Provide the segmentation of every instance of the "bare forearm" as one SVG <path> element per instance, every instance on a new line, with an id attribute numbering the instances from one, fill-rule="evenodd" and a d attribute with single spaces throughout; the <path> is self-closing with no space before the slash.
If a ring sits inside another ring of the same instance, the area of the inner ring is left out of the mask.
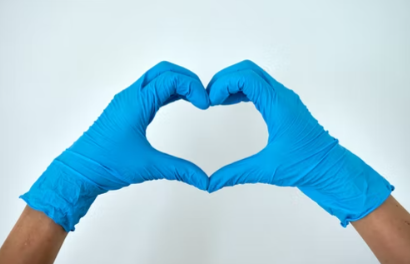
<path id="1" fill-rule="evenodd" d="M 362 237 L 374 253 L 381 263 L 408 264 L 410 263 L 410 215 L 391 195 L 380 207 L 364 218 L 354 222 L 352 224 Z"/>
<path id="2" fill-rule="evenodd" d="M 24 264 L 28 263 L 33 264 L 44 264 L 53 263 L 61 246 L 66 238 L 67 234 L 61 226 L 57 224 L 43 213 L 32 209 L 27 206 L 24 210 L 22 214 L 6 240 L 0 250 L 0 264 Z"/>

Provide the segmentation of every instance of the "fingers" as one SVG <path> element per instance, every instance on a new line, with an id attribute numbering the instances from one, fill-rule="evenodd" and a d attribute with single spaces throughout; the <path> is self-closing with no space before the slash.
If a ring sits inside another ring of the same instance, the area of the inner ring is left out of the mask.
<path id="1" fill-rule="evenodd" d="M 275 97 L 275 91 L 265 80 L 252 70 L 245 70 L 241 71 L 238 71 L 224 75 L 220 77 L 208 87 L 209 98 L 211 105 L 230 104 L 241 101 L 249 100 L 253 102 L 259 111 L 263 113 L 265 107 L 269 107 L 270 103 Z M 245 96 L 248 99 L 244 99 Z"/>
<path id="2" fill-rule="evenodd" d="M 182 75 L 187 75 L 185 76 L 190 77 L 200 82 L 199 78 L 196 74 L 185 68 L 172 63 L 166 61 L 162 61 L 153 67 L 149 70 L 141 77 L 139 81 L 140 83 L 141 89 L 145 88 L 146 86 L 156 78 L 162 74 L 167 72 L 171 72 L 178 73 Z M 178 94 L 174 94 L 164 102 L 161 106 L 164 106 L 180 99 L 188 100 L 185 97 Z"/>
<path id="3" fill-rule="evenodd" d="M 226 79 L 226 76 L 236 76 L 241 74 L 241 72 L 248 72 L 250 71 L 259 76 L 264 82 L 268 86 L 272 89 L 281 89 L 282 85 L 274 79 L 260 67 L 256 64 L 249 60 L 245 60 L 226 68 L 222 70 L 216 74 L 214 76 L 208 85 L 207 90 L 208 94 L 212 94 L 216 92 L 214 92 L 215 83 L 222 81 L 219 79 Z M 250 97 L 249 99 L 246 95 L 241 95 L 239 96 L 235 94 L 232 94 L 227 97 L 225 101 L 218 103 L 223 105 L 249 101 Z"/>
<path id="4" fill-rule="evenodd" d="M 233 186 L 238 184 L 259 183 L 271 183 L 273 178 L 274 172 L 269 173 L 265 170 L 259 166 L 261 160 L 260 153 L 255 155 L 247 158 L 233 163 L 222 168 L 215 172 L 210 178 L 208 190 L 211 193 L 221 189 L 228 186 Z"/>
<path id="5" fill-rule="evenodd" d="M 253 62 L 249 60 L 245 60 L 225 68 L 220 71 L 214 75 L 209 84 L 208 87 L 212 86 L 213 83 L 221 77 L 235 72 L 247 70 L 252 70 L 263 78 L 264 78 L 267 83 L 268 81 L 269 80 L 265 78 L 264 71 L 263 69 Z"/>
<path id="6" fill-rule="evenodd" d="M 168 101 L 172 101 L 177 96 L 181 96 L 185 98 L 198 108 L 203 109 L 207 109 L 209 106 L 209 99 L 204 87 L 203 86 L 200 81 L 182 74 L 171 72 L 165 72 L 152 81 L 148 86 L 144 88 L 143 92 L 154 97 L 154 102 L 158 108 L 164 105 Z"/>
<path id="7" fill-rule="evenodd" d="M 207 109 L 210 105 L 208 96 L 202 84 L 196 75 L 181 67 L 168 63 L 160 64 L 159 70 L 154 67 L 146 75 L 145 79 L 150 81 L 147 85 L 141 88 L 143 93 L 151 99 L 157 110 L 164 105 L 182 98 L 190 102 L 197 107 L 201 109 Z M 151 79 L 149 79 L 155 75 L 155 79 Z"/>
<path id="8" fill-rule="evenodd" d="M 209 183 L 209 179 L 205 172 L 197 166 L 189 161 L 178 158 L 161 152 L 157 152 L 155 156 L 155 160 L 151 165 L 149 170 L 153 179 L 160 179 L 175 180 L 179 181 L 184 182 L 197 188 L 201 190 L 207 190 Z"/>
<path id="9" fill-rule="evenodd" d="M 180 66 L 166 61 L 162 61 L 147 71 L 139 80 L 141 80 L 141 84 L 140 84 L 142 89 L 145 87 L 156 78 L 162 74 L 168 72 L 172 72 L 181 74 L 191 78 L 195 79 L 200 82 L 199 78 L 196 74 L 185 68 Z"/>

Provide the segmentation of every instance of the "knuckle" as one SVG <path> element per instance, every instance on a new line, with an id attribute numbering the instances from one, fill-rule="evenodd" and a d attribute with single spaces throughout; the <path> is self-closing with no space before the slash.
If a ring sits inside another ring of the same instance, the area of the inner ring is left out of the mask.
<path id="1" fill-rule="evenodd" d="M 158 63 L 155 67 L 156 67 L 167 70 L 171 69 L 176 66 L 172 63 L 167 61 L 162 61 Z"/>
<path id="2" fill-rule="evenodd" d="M 241 62 L 241 63 L 249 67 L 258 67 L 257 64 L 252 61 L 248 59 L 245 60 Z"/>

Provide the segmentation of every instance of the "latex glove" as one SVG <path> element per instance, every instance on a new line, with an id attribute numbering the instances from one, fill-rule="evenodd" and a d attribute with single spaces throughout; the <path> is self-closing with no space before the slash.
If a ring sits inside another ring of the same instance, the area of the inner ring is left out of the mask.
<path id="1" fill-rule="evenodd" d="M 264 183 L 282 186 L 295 186 L 312 199 L 331 214 L 339 218 L 344 227 L 350 222 L 364 217 L 386 200 L 394 188 L 380 175 L 358 157 L 340 145 L 338 140 L 328 134 L 303 104 L 298 95 L 278 82 L 257 65 L 250 61 L 244 61 L 221 71 L 214 76 L 207 88 L 212 105 L 229 104 L 245 101 L 252 101 L 265 120 L 269 134 L 268 144 L 264 149 L 255 155 L 229 165 L 220 169 L 211 176 L 208 191 L 213 192 L 227 186 L 248 183 Z"/>
<path id="2" fill-rule="evenodd" d="M 147 72 L 131 86 L 116 95 L 94 124 L 69 148 L 56 158 L 26 194 L 20 197 L 26 201 L 30 207 L 43 212 L 63 227 L 67 231 L 73 231 L 80 218 L 85 215 L 97 195 L 133 184 L 150 180 L 163 179 L 182 181 L 203 190 L 208 189 L 209 177 L 197 166 L 187 161 L 159 152 L 151 146 L 146 137 L 146 129 L 161 106 L 179 98 L 184 98 L 200 109 L 205 109 L 209 107 L 209 99 L 205 89 L 196 75 L 189 70 L 167 62 L 161 62 Z"/>

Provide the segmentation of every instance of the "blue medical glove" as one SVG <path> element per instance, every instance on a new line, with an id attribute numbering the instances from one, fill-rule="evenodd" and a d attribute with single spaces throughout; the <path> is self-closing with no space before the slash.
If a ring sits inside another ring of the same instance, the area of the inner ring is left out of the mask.
<path id="1" fill-rule="evenodd" d="M 209 108 L 209 98 L 199 78 L 189 70 L 167 62 L 161 62 L 147 72 L 132 85 L 115 96 L 108 106 L 90 128 L 70 147 L 54 160 L 26 194 L 21 196 L 27 203 L 32 208 L 43 212 L 63 227 L 66 231 L 73 231 L 80 218 L 84 216 L 97 196 L 110 190 L 116 190 L 131 184 L 152 180 L 163 179 L 182 181 L 203 190 L 207 190 L 209 180 L 207 175 L 197 166 L 187 161 L 162 153 L 151 146 L 146 137 L 146 130 L 158 110 L 165 104 L 181 98 L 191 102 L 195 106 L 201 109 Z"/>
<path id="2" fill-rule="evenodd" d="M 317 203 L 328 212 L 340 219 L 342 226 L 346 226 L 348 222 L 362 218 L 371 212 L 387 199 L 394 187 L 380 175 L 358 157 L 340 145 L 337 139 L 329 135 L 312 115 L 295 92 L 285 87 L 251 61 L 244 61 L 221 71 L 214 76 L 207 88 L 212 105 L 231 104 L 243 101 L 252 101 L 265 120 L 269 134 L 268 144 L 264 149 L 255 155 L 229 165 L 220 169 L 211 176 L 208 191 L 213 192 L 227 186 L 248 183 L 264 183 L 282 186 L 295 186 Z"/>

